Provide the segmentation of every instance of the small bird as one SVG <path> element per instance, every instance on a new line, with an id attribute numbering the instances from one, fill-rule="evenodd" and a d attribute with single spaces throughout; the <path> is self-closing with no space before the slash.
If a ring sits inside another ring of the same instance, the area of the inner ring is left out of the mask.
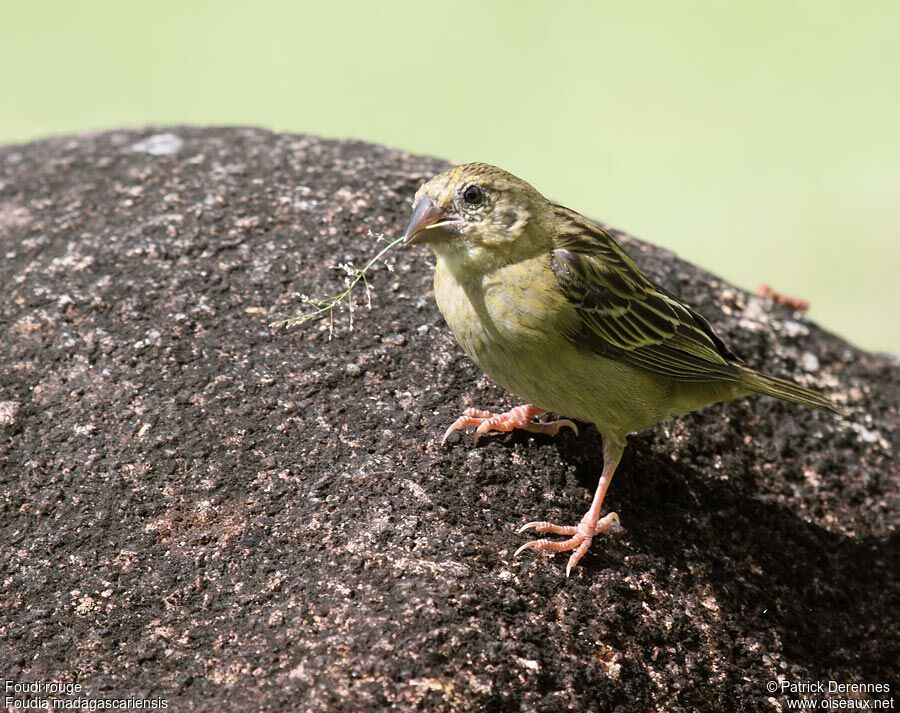
<path id="1" fill-rule="evenodd" d="M 615 511 L 600 517 L 604 498 L 625 447 L 627 435 L 705 406 L 758 393 L 812 407 L 841 413 L 825 396 L 789 381 L 766 375 L 744 365 L 715 333 L 706 319 L 646 276 L 609 233 L 576 212 L 547 200 L 530 184 L 495 166 L 472 162 L 449 169 L 426 182 L 416 193 L 412 216 L 404 237 L 406 244 L 430 244 L 436 256 L 434 287 L 437 304 L 459 344 L 484 372 L 510 392 L 528 403 L 501 414 L 470 408 L 445 431 L 443 442 L 456 430 L 476 426 L 476 436 L 519 429 L 553 435 L 565 426 L 578 431 L 571 419 L 537 422 L 533 417 L 548 412 L 594 424 L 603 440 L 603 468 L 590 508 L 575 527 L 540 521 L 526 523 L 521 529 L 564 536 L 564 540 L 535 539 L 526 543 L 516 551 L 571 552 L 566 571 L 568 577 L 587 551 L 594 536 L 614 529 L 620 521 Z"/>

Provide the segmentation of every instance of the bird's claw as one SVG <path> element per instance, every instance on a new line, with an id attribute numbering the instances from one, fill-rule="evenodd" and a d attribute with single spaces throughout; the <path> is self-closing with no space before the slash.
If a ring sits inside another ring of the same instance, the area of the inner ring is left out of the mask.
<path id="1" fill-rule="evenodd" d="M 566 576 L 568 577 L 587 551 L 594 536 L 622 528 L 617 513 L 612 512 L 600 519 L 595 523 L 591 523 L 586 517 L 576 526 L 563 526 L 543 521 L 530 522 L 522 526 L 517 532 L 521 533 L 529 529 L 533 529 L 542 534 L 548 533 L 566 536 L 570 538 L 562 541 L 553 541 L 545 538 L 533 540 L 525 543 L 516 550 L 514 557 L 528 549 L 533 549 L 540 552 L 550 552 L 554 553 L 570 551 L 574 550 L 567 563 Z"/>
<path id="2" fill-rule="evenodd" d="M 475 438 L 476 442 L 483 436 L 492 432 L 507 432 L 517 429 L 553 436 L 557 435 L 560 429 L 567 427 L 572 429 L 577 436 L 579 432 L 577 425 L 569 419 L 562 419 L 546 423 L 532 421 L 533 417 L 545 411 L 532 405 L 522 405 L 514 408 L 507 412 L 498 414 L 493 412 L 471 408 L 465 409 L 462 415 L 447 429 L 442 438 L 441 445 L 445 444 L 447 440 L 455 431 L 476 425 Z"/>

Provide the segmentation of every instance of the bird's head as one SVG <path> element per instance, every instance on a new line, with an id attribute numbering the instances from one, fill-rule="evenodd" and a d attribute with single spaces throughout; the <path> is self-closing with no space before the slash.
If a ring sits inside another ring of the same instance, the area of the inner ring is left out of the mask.
<path id="1" fill-rule="evenodd" d="M 405 235 L 407 244 L 429 243 L 439 255 L 466 257 L 480 262 L 488 255 L 506 255 L 510 258 L 528 251 L 535 239 L 535 231 L 528 230 L 529 226 L 545 199 L 528 183 L 499 168 L 481 163 L 471 163 L 455 167 L 437 175 L 420 187 L 415 196 L 413 213 Z"/>

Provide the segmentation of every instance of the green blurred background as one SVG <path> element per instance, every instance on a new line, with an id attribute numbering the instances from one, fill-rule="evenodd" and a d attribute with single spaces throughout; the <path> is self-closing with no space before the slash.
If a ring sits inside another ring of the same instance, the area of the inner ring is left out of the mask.
<path id="1" fill-rule="evenodd" d="M 297 2 L 257 0 L 253 2 L 0 0 L 0 144 L 13 143 L 50 135 L 146 124 L 241 124 L 334 137 L 355 137 L 458 161 L 481 160 L 496 163 L 528 179 L 550 197 L 674 251 L 752 290 L 761 282 L 811 301 L 810 317 L 861 346 L 900 353 L 900 33 L 900 2 L 828 0 L 573 2 Z"/>

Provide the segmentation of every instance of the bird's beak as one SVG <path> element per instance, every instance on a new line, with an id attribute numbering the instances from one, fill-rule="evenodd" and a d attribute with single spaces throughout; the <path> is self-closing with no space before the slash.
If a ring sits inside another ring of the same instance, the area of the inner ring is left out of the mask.
<path id="1" fill-rule="evenodd" d="M 447 224 L 444 215 L 431 198 L 426 196 L 422 198 L 415 207 L 409 223 L 404 235 L 405 244 L 417 244 L 432 241 L 426 231 L 432 228 Z"/>

